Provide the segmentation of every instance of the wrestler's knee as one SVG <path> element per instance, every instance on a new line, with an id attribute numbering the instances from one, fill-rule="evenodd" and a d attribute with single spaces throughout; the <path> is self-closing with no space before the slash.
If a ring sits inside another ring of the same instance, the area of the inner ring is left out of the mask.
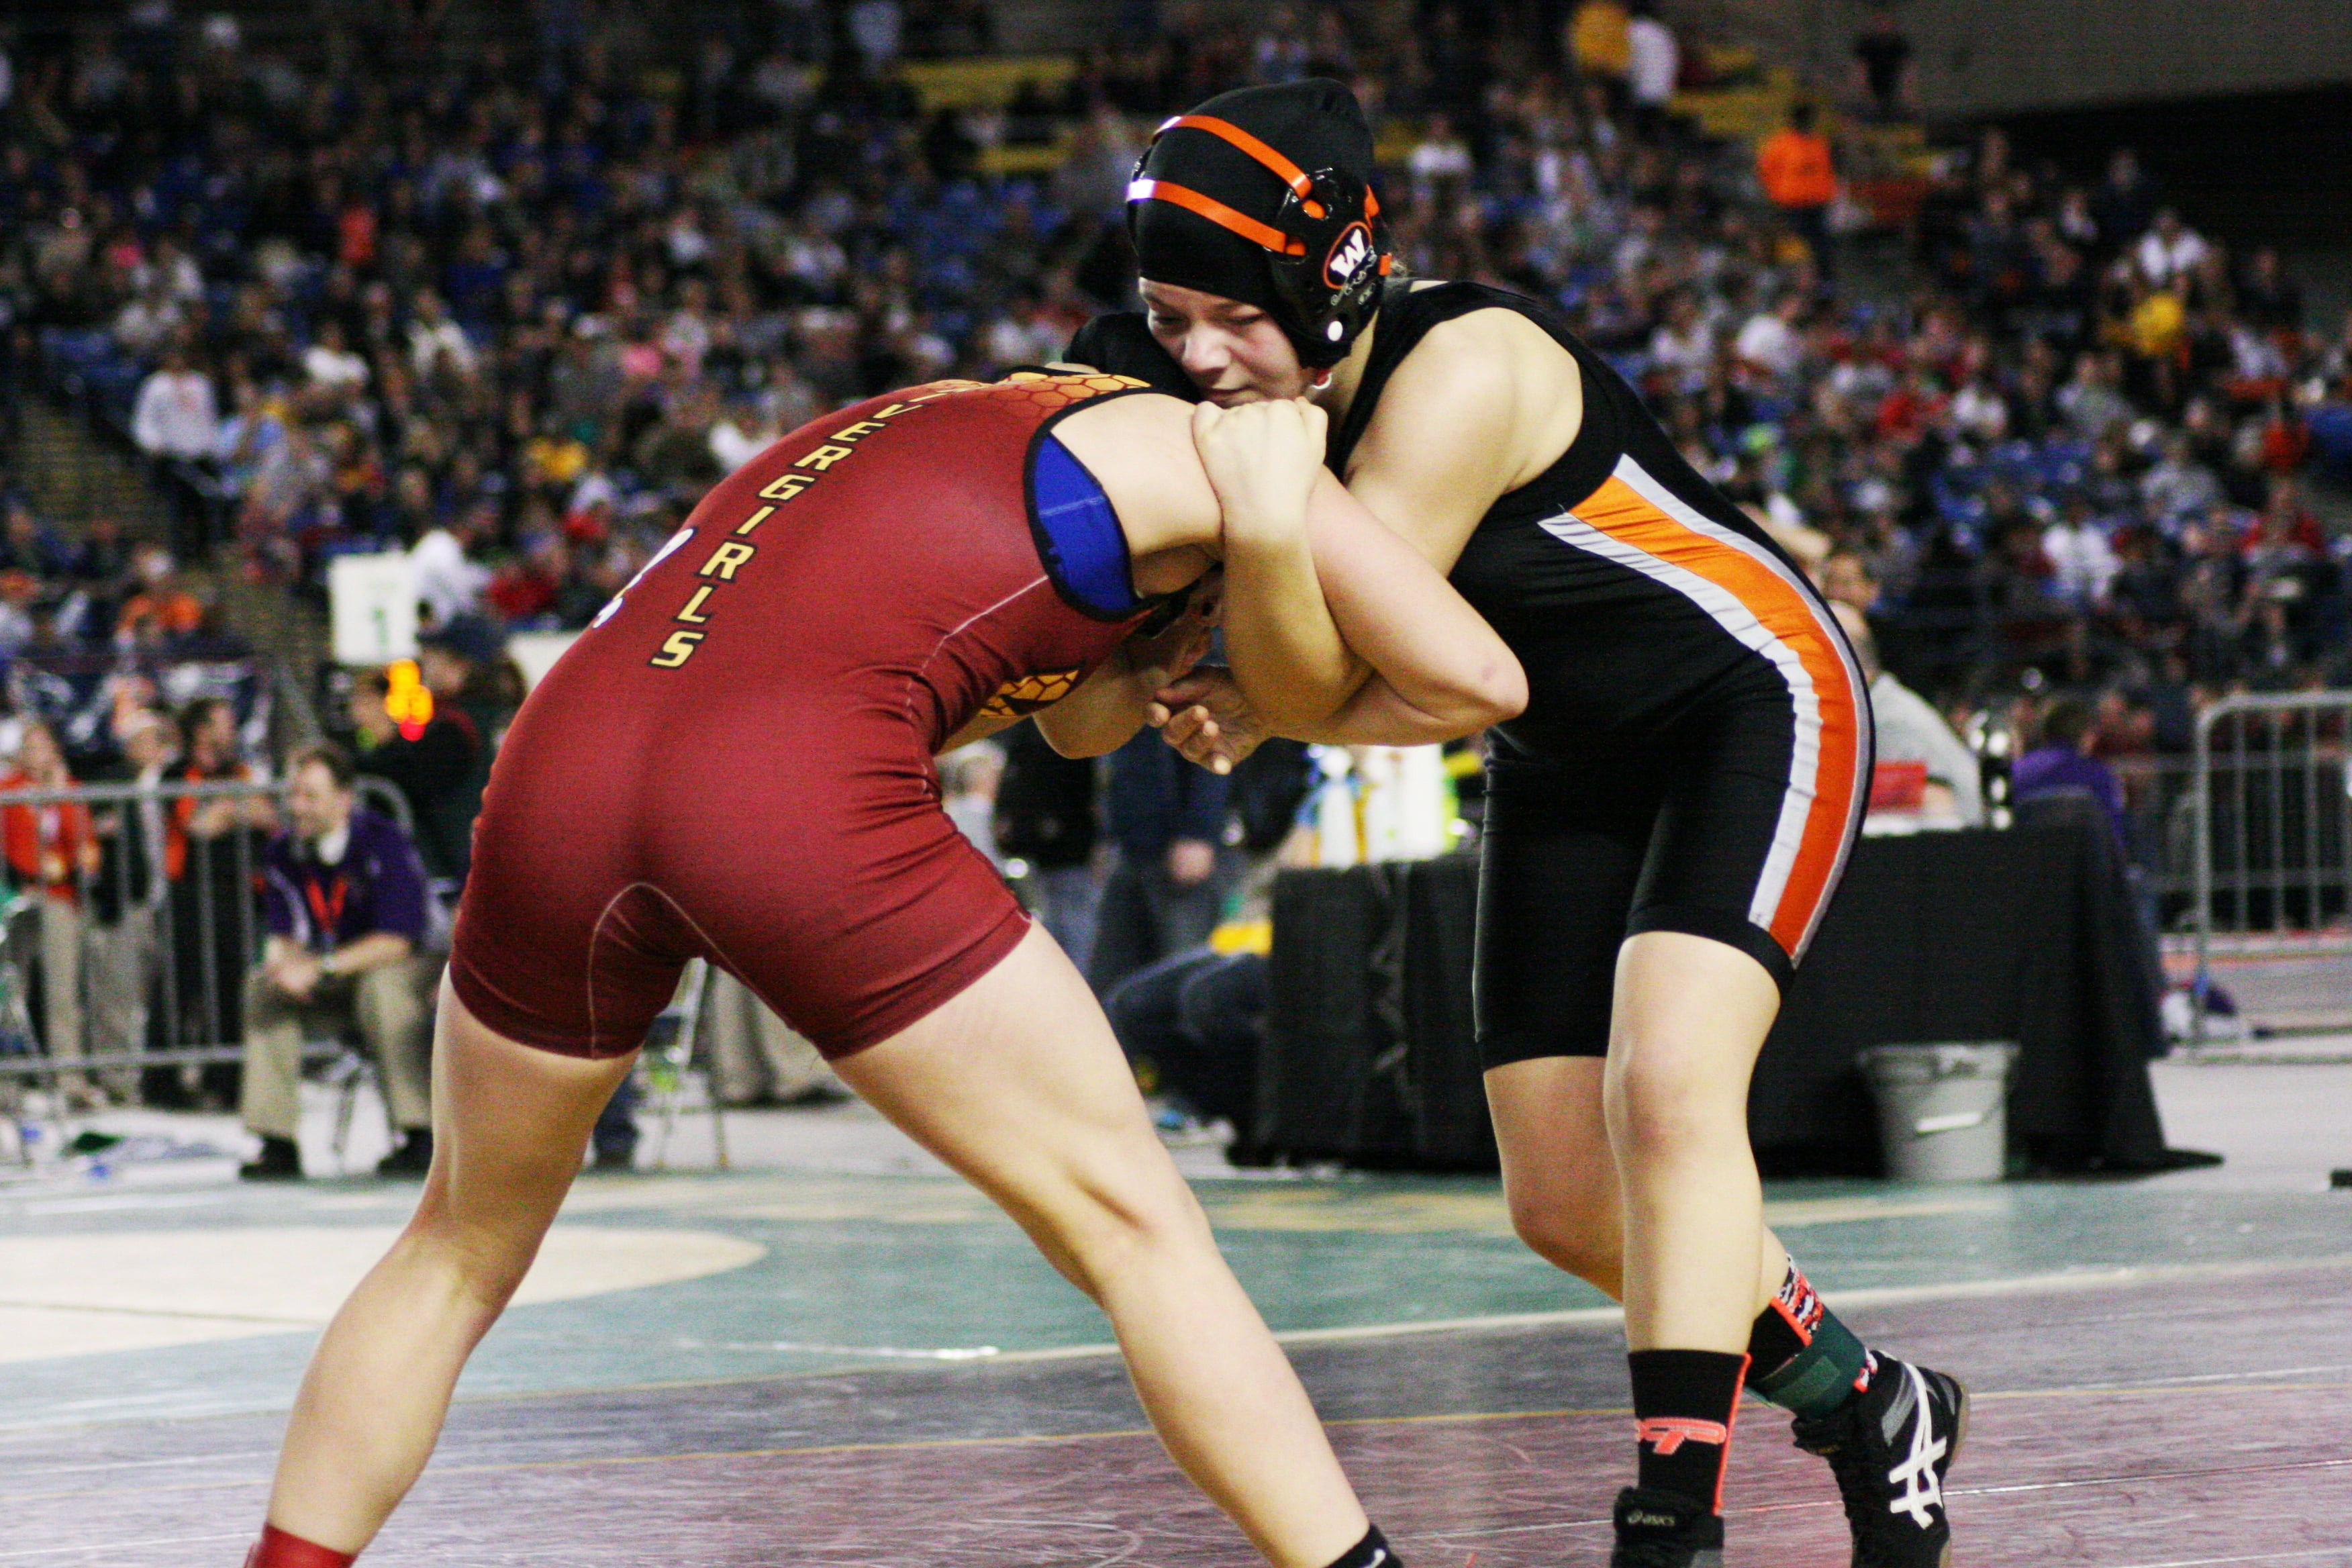
<path id="1" fill-rule="evenodd" d="M 428 1189 L 392 1253 L 404 1268 L 426 1274 L 448 1297 L 495 1313 L 504 1308 L 520 1287 L 535 1258 L 543 1232 L 469 1222 L 442 1191 Z"/>
<path id="2" fill-rule="evenodd" d="M 1506 1183 L 1507 1205 L 1515 1235 L 1539 1257 L 1565 1271 L 1609 1288 L 1621 1273 L 1622 1243 L 1614 1181 L 1588 1174 L 1523 1179 L 1516 1173 Z"/>
<path id="3" fill-rule="evenodd" d="M 1151 1167 L 1169 1164 L 1156 1145 L 1122 1169 L 1112 1164 L 1070 1173 L 1055 1192 L 1034 1205 L 1033 1233 L 1067 1279 L 1098 1301 L 1122 1279 L 1185 1251 L 1214 1247 L 1207 1221 L 1192 1192 L 1169 1165 L 1164 1173 Z"/>
<path id="4" fill-rule="evenodd" d="M 1644 1047 L 1637 1041 L 1621 1053 L 1613 1048 L 1603 1099 L 1610 1137 L 1619 1163 L 1679 1162 L 1720 1147 L 1727 1137 L 1744 1146 L 1746 1083 L 1744 1075 L 1726 1072 L 1701 1052 Z"/>

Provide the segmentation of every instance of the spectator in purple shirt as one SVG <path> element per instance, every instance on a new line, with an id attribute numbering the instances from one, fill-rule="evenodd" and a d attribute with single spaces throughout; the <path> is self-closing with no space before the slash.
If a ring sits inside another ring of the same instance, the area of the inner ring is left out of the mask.
<path id="1" fill-rule="evenodd" d="M 2015 802 L 2072 791 L 2086 792 L 2096 801 L 2108 820 L 2118 845 L 2128 845 L 2122 784 L 2107 764 L 2089 753 L 2096 739 L 2095 710 L 2086 700 L 2064 696 L 2051 702 L 2041 721 L 2039 743 L 2018 759 L 2011 770 L 2011 796 Z"/>
<path id="2" fill-rule="evenodd" d="M 399 1142 L 377 1169 L 383 1175 L 421 1175 L 430 1163 L 429 1041 L 425 996 L 427 896 L 422 866 L 410 837 L 392 820 L 355 807 L 353 763 L 340 748 L 318 744 L 295 752 L 289 764 L 289 830 L 271 842 L 264 860 L 264 914 L 268 932 L 263 962 L 248 981 L 242 1110 L 247 1128 L 261 1139 L 261 1154 L 241 1173 L 249 1179 L 299 1179 L 302 1173 L 296 1139 L 301 1055 L 305 1041 L 337 1037 L 353 1028 L 379 1063 L 390 1121 Z"/>

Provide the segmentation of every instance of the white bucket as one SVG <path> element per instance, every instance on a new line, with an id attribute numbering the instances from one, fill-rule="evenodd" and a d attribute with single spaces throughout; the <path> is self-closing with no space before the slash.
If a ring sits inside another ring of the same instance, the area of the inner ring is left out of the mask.
<path id="1" fill-rule="evenodd" d="M 2019 1049 L 2010 1043 L 1935 1043 L 1874 1047 L 1859 1054 L 1857 1060 L 1871 1083 L 1878 1106 L 1888 1177 L 1908 1182 L 1982 1182 L 2001 1180 L 2005 1171 L 2006 1136 L 2005 1103 L 2009 1074 Z"/>

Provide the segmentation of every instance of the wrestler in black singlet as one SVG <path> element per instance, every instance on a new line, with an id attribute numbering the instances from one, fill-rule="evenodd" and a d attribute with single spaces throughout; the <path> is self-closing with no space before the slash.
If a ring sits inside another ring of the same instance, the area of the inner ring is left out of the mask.
<path id="1" fill-rule="evenodd" d="M 1496 500 L 1465 542 L 1450 581 L 1508 643 L 1526 668 L 1531 694 L 1525 713 L 1492 732 L 1475 976 L 1481 1049 L 1488 1067 L 1545 1055 L 1605 1055 L 1617 949 L 1630 933 L 1671 929 L 1726 942 L 1751 954 L 1784 986 L 1827 904 L 1865 806 L 1873 749 L 1865 683 L 1826 604 L 1764 531 L 1686 464 L 1630 386 L 1545 303 L 1482 284 L 1387 285 L 1363 375 L 1346 417 L 1333 425 L 1328 463 L 1342 478 L 1391 374 L 1433 327 L 1478 310 L 1504 308 L 1533 321 L 1578 362 L 1585 405 L 1578 437 L 1541 476 Z M 1198 399 L 1198 393 L 1134 312 L 1091 322 L 1070 345 L 1069 357 Z"/>

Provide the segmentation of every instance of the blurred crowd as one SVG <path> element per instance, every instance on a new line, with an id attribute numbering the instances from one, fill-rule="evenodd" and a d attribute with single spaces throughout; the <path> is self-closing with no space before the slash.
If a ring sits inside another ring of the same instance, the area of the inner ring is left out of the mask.
<path id="1" fill-rule="evenodd" d="M 342 551 L 416 550 L 434 616 L 479 609 L 511 626 L 582 625 L 712 481 L 776 435 L 826 407 L 893 385 L 1050 357 L 1089 312 L 1127 302 L 1130 275 L 1116 216 L 1139 136 L 1156 118 L 1237 80 L 1329 73 L 1353 82 L 1380 129 L 1400 255 L 1418 275 L 1485 279 L 1555 300 L 1638 380 L 1694 458 L 1813 558 L 1852 553 L 1892 665 L 1931 693 L 1979 690 L 2032 668 L 2068 682 L 2290 684 L 2326 678 L 2347 655 L 2341 550 L 2306 502 L 2303 475 L 2352 377 L 2352 338 L 2311 321 L 2275 254 L 2199 234 L 2128 150 L 2093 182 L 2015 156 L 1999 130 L 1944 155 L 1901 219 L 1916 253 L 1831 283 L 1837 237 L 1881 217 L 1848 200 L 1762 201 L 1743 153 L 1700 142 L 1668 108 L 1707 58 L 1645 6 L 1424 4 L 1420 26 L 1374 37 L 1353 8 L 1267 6 L 1251 28 L 1216 27 L 1180 5 L 1055 83 L 1025 82 L 1006 106 L 928 111 L 893 67 L 902 47 L 985 47 L 987 7 L 867 3 L 750 9 L 667 69 L 635 24 L 560 7 L 527 50 L 488 47 L 457 67 L 385 39 L 303 67 L 243 47 L 233 24 L 99 26 L 19 43 L 0 148 L 0 297 L 17 354 L 114 398 L 125 430 L 181 493 L 184 554 L 225 548 L 247 572 L 315 591 L 321 562 Z M 1900 109 L 1905 55 L 1880 23 L 1855 47 L 1867 107 Z M 987 174 L 1024 143 L 1057 149 L 1040 174 Z"/>
<path id="2" fill-rule="evenodd" d="M 478 608 L 512 626 L 580 626 L 715 479 L 784 429 L 874 390 L 1049 354 L 1098 301 L 1071 280 L 1115 206 L 1126 143 L 1044 181 L 978 181 L 966 116 L 925 117 L 889 68 L 896 47 L 984 6 L 903 16 L 896 5 L 781 8 L 767 37 L 710 40 L 687 79 L 653 71 L 624 22 L 568 36 L 551 22 L 529 59 L 488 48 L 465 66 L 354 49 L 308 70 L 243 47 L 233 28 L 87 29 L 17 59 L 0 153 L 0 303 L 18 358 L 84 395 L 155 463 L 177 502 L 181 548 L 310 592 L 335 553 L 416 548 L 436 616 Z"/>
<path id="3" fill-rule="evenodd" d="M 975 107 L 925 106 L 900 57 L 986 52 L 994 32 L 982 0 L 801 0 L 715 7 L 688 46 L 620 5 L 548 4 L 461 57 L 438 47 L 436 5 L 361 12 L 299 59 L 249 45 L 228 17 L 186 18 L 151 0 L 122 23 L 0 36 L 0 379 L 69 395 L 150 463 L 172 500 L 171 548 L 133 549 L 108 519 L 46 518 L 0 472 L 0 652 L 27 672 L 67 652 L 121 661 L 242 654 L 205 600 L 179 585 L 175 558 L 316 597 L 337 554 L 410 551 L 427 626 L 488 670 L 508 629 L 584 626 L 717 479 L 825 408 L 895 385 L 1052 359 L 1090 314 L 1132 303 L 1120 203 L 1141 142 L 1158 119 L 1236 83 L 1328 74 L 1350 82 L 1375 122 L 1399 258 L 1420 277 L 1481 279 L 1549 299 L 1634 380 L 1693 462 L 1758 515 L 1861 620 L 1887 670 L 1947 717 L 2065 693 L 2068 744 L 2104 757 L 2183 750 L 2199 704 L 2222 690 L 2352 685 L 2351 536 L 2329 521 L 2328 484 L 2352 477 L 2352 323 L 2315 320 L 2277 254 L 2200 231 L 2132 151 L 2074 172 L 2021 154 L 1998 128 L 1867 182 L 1853 178 L 1871 135 L 1911 113 L 1907 44 L 1886 15 L 1854 39 L 1850 93 L 1801 105 L 1761 151 L 1707 140 L 1675 112 L 1676 89 L 1706 84 L 1724 56 L 1640 0 L 1422 0 L 1406 27 L 1376 30 L 1370 7 L 1274 4 L 1244 13 L 1173 3 L 1120 6 L 1118 43 Z M 433 875 L 462 876 L 462 825 L 497 731 L 462 717 L 457 675 L 430 742 L 384 717 L 382 678 L 354 694 L 359 742 L 426 747 L 381 763 L 422 793 L 415 835 Z M 1138 836 L 1170 883 L 1137 907 L 1227 881 L 1214 826 Z M 76 755 L 122 750 L 109 726 L 153 695 L 87 689 Z"/>
<path id="4" fill-rule="evenodd" d="M 118 669 L 110 682 L 117 700 L 76 768 L 55 725 L 24 714 L 0 719 L 0 847 L 8 872 L 0 898 L 0 1067 L 45 1056 L 50 1107 L 86 1110 L 135 1101 L 152 1108 L 236 1110 L 264 1146 L 248 1176 L 299 1177 L 297 1089 L 306 1059 L 358 1047 L 337 1070 L 349 1080 L 371 1062 L 394 1138 L 383 1173 L 420 1176 L 430 1155 L 427 1107 L 429 1005 L 488 766 L 489 743 L 512 715 L 520 683 L 499 636 L 478 617 L 461 616 L 428 634 L 421 662 L 362 675 L 332 722 L 353 744 L 302 743 L 279 757 L 227 696 L 204 696 L 176 710 Z M 0 1103 L 20 1104 L 26 1079 L 0 1073 Z M 623 1103 L 611 1138 L 633 1144 Z"/>

